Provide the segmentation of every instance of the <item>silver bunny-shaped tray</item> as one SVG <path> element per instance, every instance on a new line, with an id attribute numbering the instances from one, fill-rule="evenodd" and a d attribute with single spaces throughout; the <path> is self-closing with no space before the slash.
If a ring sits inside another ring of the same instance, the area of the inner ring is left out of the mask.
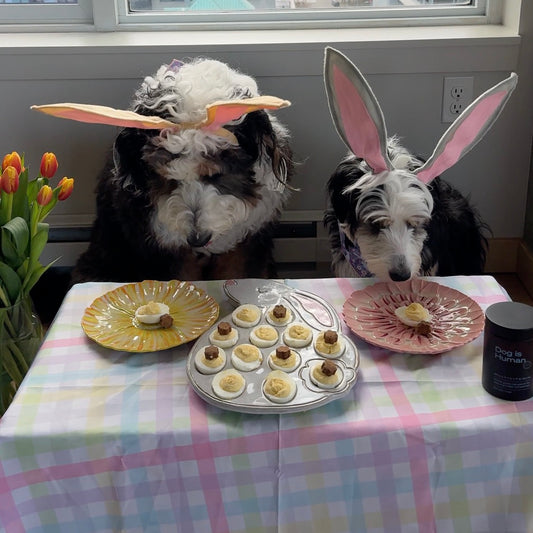
<path id="1" fill-rule="evenodd" d="M 292 318 L 289 324 L 272 326 L 278 331 L 278 341 L 272 346 L 260 349 L 262 356 L 262 361 L 258 368 L 250 371 L 239 371 L 246 383 L 242 394 L 233 399 L 223 399 L 214 392 L 213 379 L 218 374 L 207 374 L 200 372 L 195 364 L 195 357 L 198 352 L 211 344 L 209 337 L 222 321 L 229 322 L 238 335 L 238 340 L 235 346 L 224 349 L 227 354 L 225 365 L 219 371 L 233 368 L 230 355 L 233 349 L 240 344 L 254 344 L 250 340 L 250 331 L 254 328 L 235 325 L 231 313 L 217 321 L 212 327 L 199 337 L 190 350 L 187 362 L 187 374 L 193 388 L 198 395 L 210 404 L 228 410 L 246 413 L 271 414 L 291 413 L 309 410 L 331 402 L 347 394 L 353 387 L 357 379 L 359 364 L 359 355 L 357 349 L 350 339 L 342 334 L 339 319 L 334 309 L 321 298 L 309 292 L 292 288 L 281 282 L 259 279 L 229 280 L 224 283 L 224 292 L 235 305 L 252 304 L 258 306 L 261 312 L 261 317 L 257 326 L 273 324 L 267 320 L 267 311 L 279 303 L 289 310 Z M 296 385 L 296 395 L 287 403 L 277 403 L 268 399 L 263 390 L 264 381 L 272 370 L 268 361 L 269 355 L 279 346 L 284 344 L 284 331 L 294 323 L 306 324 L 312 331 L 313 339 L 307 346 L 294 348 L 300 359 L 300 363 L 296 369 L 287 373 Z M 319 388 L 310 378 L 312 367 L 326 359 L 315 350 L 316 336 L 327 330 L 335 331 L 344 344 L 344 350 L 340 356 L 333 358 L 338 370 L 343 375 L 338 385 L 330 389 Z"/>

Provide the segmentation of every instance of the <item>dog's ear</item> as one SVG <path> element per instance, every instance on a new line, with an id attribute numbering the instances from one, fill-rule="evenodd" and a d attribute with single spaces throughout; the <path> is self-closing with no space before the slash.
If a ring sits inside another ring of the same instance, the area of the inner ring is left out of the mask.
<path id="1" fill-rule="evenodd" d="M 345 56 L 335 49 L 327 47 L 325 51 L 324 79 L 330 112 L 337 131 L 341 138 L 347 146 L 356 156 L 364 159 L 372 169 L 375 174 L 394 169 L 387 153 L 387 135 L 384 117 L 378 102 L 370 87 L 361 73 Z"/>
<path id="2" fill-rule="evenodd" d="M 454 165 L 481 140 L 496 120 L 502 111 L 517 83 L 517 75 L 513 72 L 509 77 L 485 92 L 470 105 L 465 110 L 452 124 L 446 131 L 438 142 L 434 152 L 424 165 L 417 169 L 415 173 L 422 182 L 427 184 L 437 176 Z"/>

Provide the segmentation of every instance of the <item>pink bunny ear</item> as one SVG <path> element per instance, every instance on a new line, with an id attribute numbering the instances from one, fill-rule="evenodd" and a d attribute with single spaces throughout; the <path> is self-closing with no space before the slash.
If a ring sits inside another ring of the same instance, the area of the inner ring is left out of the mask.
<path id="1" fill-rule="evenodd" d="M 324 77 L 330 113 L 338 133 L 344 142 L 355 155 L 364 159 L 376 174 L 393 168 L 387 153 L 387 136 L 384 118 L 379 104 L 370 87 L 361 73 L 344 55 L 332 48 L 326 46 Z"/>
<path id="2" fill-rule="evenodd" d="M 509 77 L 484 93 L 478 98 L 453 122 L 440 139 L 433 153 L 424 165 L 415 171 L 418 178 L 424 183 L 428 183 L 456 163 L 478 143 L 484 136 L 498 117 L 509 98 L 517 83 L 517 75 L 513 72 Z"/>
<path id="3" fill-rule="evenodd" d="M 31 106 L 31 109 L 37 110 L 52 116 L 83 122 L 111 125 L 115 126 L 148 129 L 162 129 L 176 127 L 176 124 L 156 116 L 144 116 L 131 111 L 119 110 L 110 107 L 86 104 L 64 103 L 52 104 L 36 106 Z"/>
<path id="4" fill-rule="evenodd" d="M 289 106 L 291 102 L 271 96 L 259 96 L 241 100 L 219 101 L 206 106 L 206 117 L 201 121 L 190 123 L 174 123 L 156 116 L 144 116 L 131 111 L 119 110 L 104 106 L 85 104 L 66 103 L 32 106 L 30 108 L 54 116 L 89 123 L 94 123 L 125 127 L 148 129 L 164 129 L 169 128 L 177 130 L 192 129 L 200 129 L 225 138 L 234 145 L 239 143 L 233 134 L 221 126 L 239 118 L 247 113 L 261 109 L 277 109 Z"/>

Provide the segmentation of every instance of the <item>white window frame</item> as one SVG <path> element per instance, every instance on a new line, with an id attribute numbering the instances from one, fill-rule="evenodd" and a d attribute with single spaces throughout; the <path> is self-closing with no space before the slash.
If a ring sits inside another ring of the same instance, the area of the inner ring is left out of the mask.
<path id="1" fill-rule="evenodd" d="M 30 24 L 58 24 L 62 25 L 75 24 L 93 24 L 93 0 L 78 0 L 78 4 L 66 4 L 62 5 L 48 4 L 5 4 L 0 5 L 0 29 L 5 23 L 25 25 Z"/>
<path id="2" fill-rule="evenodd" d="M 375 27 L 391 27 L 446 25 L 454 26 L 467 25 L 498 24 L 502 21 L 503 6 L 506 0 L 479 0 L 479 6 L 443 6 L 397 9 L 380 8 L 376 9 L 296 9 L 271 11 L 210 13 L 186 12 L 173 13 L 165 12 L 127 13 L 127 0 L 78 0 L 78 5 L 52 5 L 48 4 L 32 5 L 0 5 L 0 31 L 27 31 L 32 24 L 38 24 L 42 31 L 143 31 L 273 29 L 281 30 L 300 29 Z"/>

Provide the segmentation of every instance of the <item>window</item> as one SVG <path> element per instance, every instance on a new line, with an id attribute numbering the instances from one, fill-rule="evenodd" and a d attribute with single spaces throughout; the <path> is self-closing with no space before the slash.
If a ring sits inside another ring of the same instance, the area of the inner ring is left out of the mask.
<path id="1" fill-rule="evenodd" d="M 288 28 L 295 28 L 290 24 L 298 24 L 298 28 L 373 26 L 388 24 L 403 25 L 413 25 L 412 18 L 422 19 L 425 24 L 475 24 L 495 22 L 502 5 L 502 0 L 0 0 L 0 25 L 8 23 L 13 25 L 30 23 L 49 24 L 91 24 L 91 29 L 104 31 L 119 30 L 189 29 Z"/>

